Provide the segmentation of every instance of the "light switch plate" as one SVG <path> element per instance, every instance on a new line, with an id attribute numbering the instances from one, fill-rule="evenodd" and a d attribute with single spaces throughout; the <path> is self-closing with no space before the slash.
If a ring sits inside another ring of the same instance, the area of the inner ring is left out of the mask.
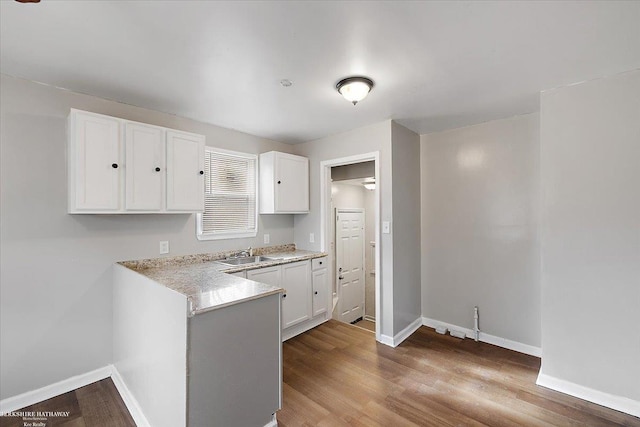
<path id="1" fill-rule="evenodd" d="M 383 221 L 382 224 L 382 233 L 385 234 L 390 234 L 390 222 L 388 221 Z"/>
<path id="2" fill-rule="evenodd" d="M 263 240 L 264 244 L 269 244 L 270 242 L 270 235 L 268 234 L 264 234 L 263 236 Z"/>
<path id="3" fill-rule="evenodd" d="M 310 243 L 314 243 L 315 242 L 315 238 L 314 233 L 310 233 L 309 236 L 309 241 Z"/>
<path id="4" fill-rule="evenodd" d="M 162 254 L 168 254 L 169 252 L 169 241 L 160 241 L 159 244 L 159 253 Z"/>

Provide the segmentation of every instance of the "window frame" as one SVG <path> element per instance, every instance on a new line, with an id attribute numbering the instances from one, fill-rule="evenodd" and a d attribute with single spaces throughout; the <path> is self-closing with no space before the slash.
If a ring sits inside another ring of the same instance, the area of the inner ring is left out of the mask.
<path id="1" fill-rule="evenodd" d="M 215 240 L 232 239 L 252 237 L 256 237 L 258 232 L 259 221 L 258 217 L 259 213 L 259 163 L 257 154 L 233 151 L 210 146 L 205 146 L 205 151 L 233 156 L 254 160 L 255 164 L 255 226 L 253 230 L 249 231 L 240 231 L 236 230 L 213 232 L 204 232 L 203 228 L 203 216 L 204 212 L 196 214 L 196 238 L 201 241 Z M 207 196 L 205 192 L 205 202 Z M 209 170 L 204 173 L 208 174 Z M 206 210 L 206 201 L 205 208 Z"/>

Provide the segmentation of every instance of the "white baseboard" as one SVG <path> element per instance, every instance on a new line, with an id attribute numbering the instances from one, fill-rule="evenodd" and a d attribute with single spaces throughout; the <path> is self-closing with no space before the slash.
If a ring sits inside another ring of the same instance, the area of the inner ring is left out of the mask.
<path id="1" fill-rule="evenodd" d="M 111 377 L 128 410 L 131 414 L 137 426 L 142 427 L 149 427 L 150 425 L 141 410 L 137 402 L 126 386 L 116 368 L 112 364 L 80 375 L 78 375 L 35 390 L 23 393 L 19 395 L 4 399 L 0 403 L 0 415 L 20 409 L 69 392 L 104 379 Z"/>
<path id="2" fill-rule="evenodd" d="M 373 316 L 364 315 L 363 319 L 368 321 L 375 322 L 375 317 Z"/>
<path id="3" fill-rule="evenodd" d="M 282 333 L 282 340 L 283 342 L 300 334 L 321 324 L 329 320 L 327 313 L 325 315 L 314 318 L 292 326 L 283 330 Z"/>
<path id="4" fill-rule="evenodd" d="M 112 373 L 112 364 L 104 367 L 54 383 L 41 388 L 23 393 L 0 401 L 0 414 L 4 414 L 10 412 L 38 403 L 51 398 L 74 390 L 104 379 L 110 377 Z"/>
<path id="5" fill-rule="evenodd" d="M 274 413 L 272 420 L 263 427 L 276 427 L 278 426 L 276 416 Z"/>
<path id="6" fill-rule="evenodd" d="M 377 341 L 379 342 L 386 345 L 391 347 L 395 347 L 393 344 L 393 337 L 387 335 L 381 334 L 380 337 L 381 338 Z"/>
<path id="7" fill-rule="evenodd" d="M 131 415 L 134 421 L 138 427 L 150 427 L 150 424 L 146 418 L 137 401 L 129 389 L 116 368 L 113 366 L 111 377 L 114 384 Z"/>
<path id="8" fill-rule="evenodd" d="M 482 332 L 479 333 L 479 341 L 495 345 L 501 347 L 537 357 L 541 357 L 542 353 L 542 348 L 499 337 Z M 424 317 L 422 319 L 422 324 L 435 329 L 437 326 L 443 326 L 450 330 L 463 331 L 468 338 L 474 339 L 474 331 L 471 329 L 428 318 Z"/>
<path id="9" fill-rule="evenodd" d="M 603 406 L 635 416 L 640 418 L 640 401 L 636 401 L 625 397 L 614 395 L 593 389 L 564 380 L 540 373 L 535 384 L 547 388 L 591 402 Z"/>
<path id="10" fill-rule="evenodd" d="M 392 337 L 385 335 L 381 334 L 379 342 L 388 346 L 395 347 L 399 345 L 419 328 L 422 324 L 422 318 L 418 318 L 415 320 L 401 331 Z"/>

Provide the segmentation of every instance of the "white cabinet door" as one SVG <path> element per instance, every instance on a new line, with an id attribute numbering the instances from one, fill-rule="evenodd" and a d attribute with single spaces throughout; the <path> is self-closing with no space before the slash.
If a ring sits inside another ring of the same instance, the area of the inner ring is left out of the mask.
<path id="1" fill-rule="evenodd" d="M 281 269 L 279 265 L 274 267 L 270 267 L 251 270 L 246 271 L 246 277 L 247 279 L 263 283 L 274 286 L 281 287 Z"/>
<path id="2" fill-rule="evenodd" d="M 120 151 L 120 121 L 115 118 L 73 110 L 71 116 L 70 124 L 69 171 L 69 211 L 116 211 L 120 209 L 120 186 L 122 170 Z"/>
<path id="3" fill-rule="evenodd" d="M 165 151 L 164 132 L 162 128 L 127 122 L 125 126 L 125 153 L 126 167 L 125 206 L 127 210 L 160 211 L 164 206 L 164 197 Z"/>
<path id="4" fill-rule="evenodd" d="M 313 309 L 313 315 L 314 317 L 327 311 L 328 303 L 328 294 L 327 290 L 328 284 L 328 272 L 326 268 L 312 271 L 312 279 L 313 301 L 312 305 Z"/>
<path id="5" fill-rule="evenodd" d="M 282 265 L 281 280 L 280 286 L 285 289 L 282 302 L 282 317 L 283 329 L 291 326 L 311 318 L 312 305 L 310 275 L 310 261 L 301 261 Z"/>
<path id="6" fill-rule="evenodd" d="M 276 163 L 275 170 L 275 208 L 276 212 L 308 212 L 309 208 L 309 194 L 308 183 L 309 175 L 307 158 L 280 153 L 276 153 L 275 159 Z"/>
<path id="7" fill-rule="evenodd" d="M 171 211 L 204 211 L 204 147 L 205 143 L 204 136 L 174 131 L 167 131 L 167 169 L 166 173 L 167 197 L 166 210 Z"/>

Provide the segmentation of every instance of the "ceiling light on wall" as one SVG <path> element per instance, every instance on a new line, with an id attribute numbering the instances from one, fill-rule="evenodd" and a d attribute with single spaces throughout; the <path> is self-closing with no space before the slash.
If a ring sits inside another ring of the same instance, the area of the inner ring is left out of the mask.
<path id="1" fill-rule="evenodd" d="M 365 98 L 373 87 L 374 83 L 371 79 L 359 76 L 354 76 L 343 79 L 336 84 L 336 90 L 346 99 L 355 105 L 360 101 Z"/>
<path id="2" fill-rule="evenodd" d="M 375 178 L 368 178 L 363 182 L 363 186 L 368 190 L 375 190 L 376 186 L 375 182 Z"/>
<path id="3" fill-rule="evenodd" d="M 284 87 L 289 87 L 293 85 L 293 82 L 291 80 L 287 79 L 282 79 L 280 82 L 280 84 Z"/>

